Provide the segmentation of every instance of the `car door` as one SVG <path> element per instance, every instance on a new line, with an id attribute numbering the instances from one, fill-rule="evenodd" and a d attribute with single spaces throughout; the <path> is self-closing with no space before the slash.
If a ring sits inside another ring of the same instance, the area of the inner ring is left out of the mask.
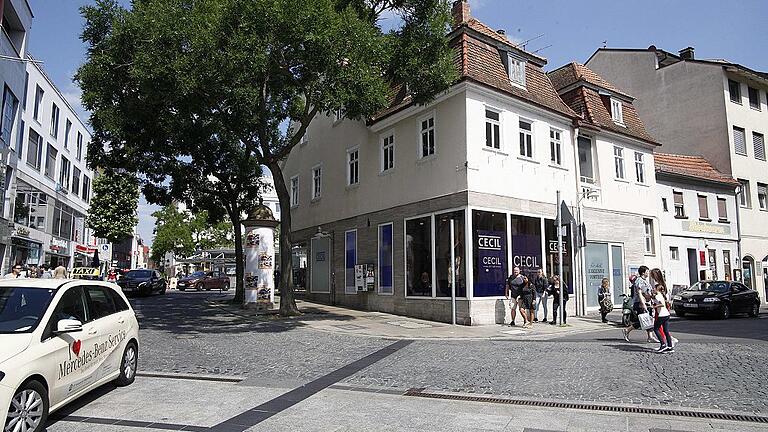
<path id="1" fill-rule="evenodd" d="M 94 373 L 97 369 L 94 359 L 95 348 L 101 342 L 101 333 L 97 323 L 89 315 L 85 293 L 82 287 L 74 286 L 66 289 L 55 306 L 41 338 L 39 359 L 46 370 L 45 375 L 48 379 L 50 404 L 53 406 L 89 388 L 96 380 Z M 75 319 L 83 323 L 82 331 L 59 334 L 55 333 L 60 319 Z"/>
<path id="2" fill-rule="evenodd" d="M 206 272 L 205 277 L 204 275 L 203 281 L 204 287 L 206 290 L 215 288 L 215 281 L 213 272 Z"/>
<path id="3" fill-rule="evenodd" d="M 94 285 L 84 287 L 87 295 L 89 311 L 101 330 L 102 339 L 98 357 L 99 367 L 95 377 L 97 381 L 119 370 L 122 352 L 119 346 L 124 333 L 125 317 L 120 315 L 114 298 L 105 287 Z"/>
<path id="4" fill-rule="evenodd" d="M 739 283 L 733 283 L 731 286 L 731 307 L 732 313 L 744 313 L 748 311 L 749 296 L 748 293 L 749 291 L 747 287 Z"/>

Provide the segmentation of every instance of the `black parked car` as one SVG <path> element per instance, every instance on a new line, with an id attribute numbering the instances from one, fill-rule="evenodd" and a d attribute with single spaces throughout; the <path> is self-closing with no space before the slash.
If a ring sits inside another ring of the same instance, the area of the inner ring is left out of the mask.
<path id="1" fill-rule="evenodd" d="M 687 314 L 699 314 L 716 316 L 722 319 L 727 319 L 733 314 L 745 313 L 752 317 L 756 317 L 759 312 L 760 300 L 756 291 L 748 288 L 742 283 L 727 281 L 700 281 L 673 296 L 673 308 L 677 316 L 683 317 Z"/>
<path id="2" fill-rule="evenodd" d="M 157 270 L 143 269 L 129 270 L 117 283 L 126 294 L 148 295 L 155 293 L 165 294 L 167 288 L 167 284 L 164 278 L 163 279 Z"/>

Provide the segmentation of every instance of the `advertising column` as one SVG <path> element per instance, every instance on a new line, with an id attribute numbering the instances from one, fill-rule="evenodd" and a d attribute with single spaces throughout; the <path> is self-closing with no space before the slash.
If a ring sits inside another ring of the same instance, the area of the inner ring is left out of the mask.
<path id="1" fill-rule="evenodd" d="M 247 227 L 245 250 L 246 254 L 245 271 L 245 303 L 255 303 L 258 307 L 271 308 L 274 303 L 274 258 L 275 254 L 274 243 L 274 232 L 272 228 L 258 227 Z"/>

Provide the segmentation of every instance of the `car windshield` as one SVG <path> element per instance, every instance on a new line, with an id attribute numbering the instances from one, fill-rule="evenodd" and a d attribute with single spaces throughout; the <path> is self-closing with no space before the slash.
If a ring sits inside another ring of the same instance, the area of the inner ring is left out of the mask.
<path id="1" fill-rule="evenodd" d="M 128 279 L 145 279 L 150 278 L 152 274 L 152 270 L 132 270 L 127 273 L 126 272 L 125 278 Z"/>
<path id="2" fill-rule="evenodd" d="M 698 282 L 693 285 L 689 287 L 686 291 L 702 291 L 713 292 L 724 293 L 728 291 L 728 282 Z"/>
<path id="3" fill-rule="evenodd" d="M 0 287 L 0 333 L 18 333 L 31 332 L 36 328 L 47 308 L 56 291 L 55 289 L 28 288 L 22 287 Z"/>
<path id="4" fill-rule="evenodd" d="M 198 278 L 203 277 L 207 274 L 206 273 L 202 271 L 197 271 L 199 272 L 195 272 L 190 275 L 191 278 Z"/>

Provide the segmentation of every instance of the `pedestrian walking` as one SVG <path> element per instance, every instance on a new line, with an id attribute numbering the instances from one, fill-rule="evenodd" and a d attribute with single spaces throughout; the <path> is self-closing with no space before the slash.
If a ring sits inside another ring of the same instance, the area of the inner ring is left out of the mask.
<path id="1" fill-rule="evenodd" d="M 553 319 L 550 325 L 555 325 L 557 322 L 558 312 L 560 305 L 560 287 L 561 283 L 559 277 L 560 276 L 553 276 L 551 284 L 549 288 L 550 294 L 553 298 Z M 566 324 L 566 304 L 569 299 L 569 296 L 567 284 L 562 283 L 563 289 L 563 298 L 562 321 L 563 324 Z"/>
<path id="2" fill-rule="evenodd" d="M 598 300 L 600 308 L 601 319 L 603 323 L 607 323 L 608 321 L 606 317 L 613 309 L 613 305 L 611 297 L 610 283 L 608 278 L 602 278 L 601 285 L 598 290 Z"/>
<path id="3" fill-rule="evenodd" d="M 651 301 L 652 306 L 655 310 L 654 331 L 660 343 L 659 347 L 656 351 L 657 353 L 674 352 L 674 340 L 669 331 L 670 307 L 667 297 L 667 289 L 662 275 L 661 279 L 653 278 L 656 281 L 655 294 Z M 654 269 L 654 272 L 659 269 Z M 660 270 L 658 275 L 661 275 Z"/>
<path id="4" fill-rule="evenodd" d="M 544 316 L 542 322 L 547 323 L 548 307 L 548 301 L 549 295 L 547 290 L 549 282 L 545 275 L 543 270 L 540 268 L 535 276 L 533 284 L 535 289 L 535 293 L 536 299 L 534 315 L 534 322 L 538 322 L 538 312 L 541 304 L 543 304 L 543 308 Z"/>
<path id="5" fill-rule="evenodd" d="M 4 276 L 5 279 L 24 278 L 26 278 L 25 277 L 22 272 L 23 268 L 21 264 L 17 263 L 12 268 L 11 272 L 10 272 Z"/>
<path id="6" fill-rule="evenodd" d="M 518 302 L 520 312 L 524 322 L 523 327 L 526 328 L 532 328 L 533 320 L 533 316 L 535 289 L 531 281 L 527 276 L 523 276 L 523 284 L 520 291 L 520 296 Z"/>
<path id="7" fill-rule="evenodd" d="M 638 276 L 635 280 L 632 286 L 633 298 L 633 306 L 634 316 L 631 324 L 622 330 L 624 341 L 630 342 L 629 335 L 634 329 L 639 329 L 640 325 L 638 317 L 641 314 L 650 312 L 649 303 L 653 296 L 652 294 L 653 290 L 649 278 L 649 270 L 647 266 L 641 266 L 638 270 Z M 647 343 L 660 342 L 654 335 L 652 330 L 647 330 Z"/>
<path id="8" fill-rule="evenodd" d="M 50 269 L 50 266 L 46 264 L 42 264 L 41 267 L 40 278 L 43 279 L 49 279 L 53 277 L 52 273 Z"/>
<path id="9" fill-rule="evenodd" d="M 67 277 L 67 269 L 63 266 L 59 266 L 54 269 L 53 276 L 54 279 L 66 279 Z"/>
<path id="10" fill-rule="evenodd" d="M 518 298 L 520 294 L 523 283 L 523 276 L 521 275 L 519 267 L 514 267 L 512 275 L 508 277 L 505 288 L 505 295 L 509 302 L 511 312 L 511 321 L 510 326 L 515 326 L 516 313 Z"/>

